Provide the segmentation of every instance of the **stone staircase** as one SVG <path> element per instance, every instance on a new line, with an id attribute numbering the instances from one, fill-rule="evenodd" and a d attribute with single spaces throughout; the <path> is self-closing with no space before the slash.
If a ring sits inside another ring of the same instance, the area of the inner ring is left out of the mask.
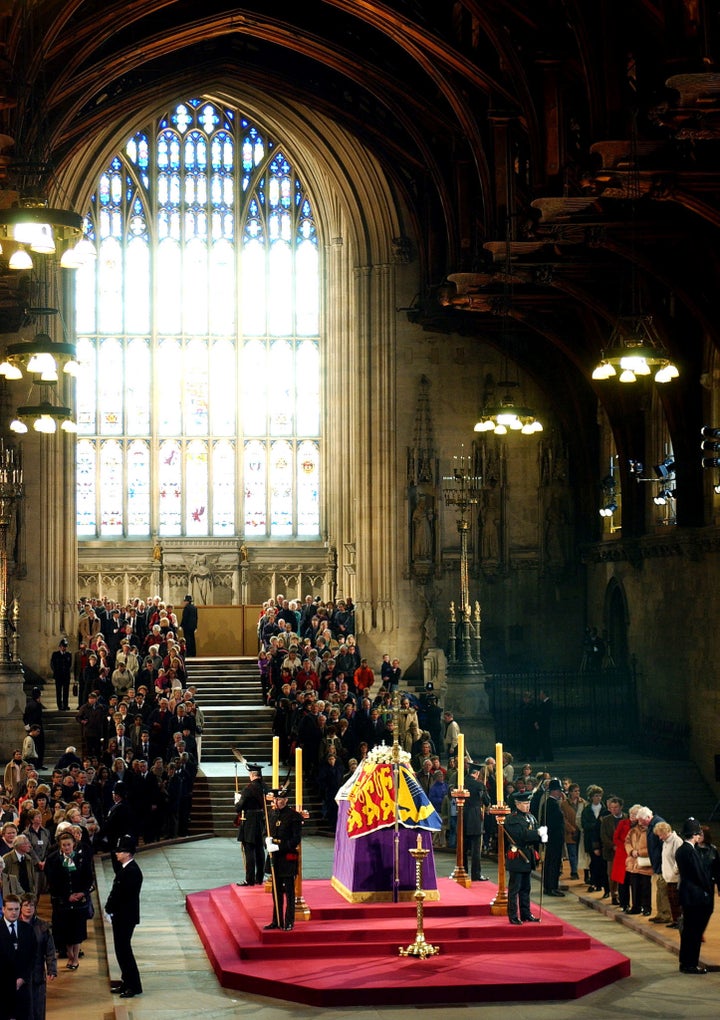
<path id="1" fill-rule="evenodd" d="M 234 762 L 231 747 L 237 747 L 249 761 L 270 761 L 272 742 L 272 710 L 262 705 L 257 663 L 252 659 L 209 658 L 190 660 L 187 667 L 188 683 L 196 686 L 198 702 L 203 711 L 205 722 L 202 744 L 202 760 L 209 763 Z"/>
<path id="2" fill-rule="evenodd" d="M 272 755 L 272 710 L 262 705 L 257 663 L 253 657 L 192 659 L 187 663 L 188 683 L 196 686 L 198 702 L 204 714 L 200 772 L 195 783 L 190 834 L 211 832 L 222 837 L 234 834 L 235 759 L 232 747 L 241 752 L 248 762 L 256 762 L 267 766 L 266 781 L 269 785 L 269 772 Z M 306 832 L 313 833 L 319 830 L 320 800 L 306 784 L 304 792 L 305 805 L 312 815 L 306 824 Z M 240 792 L 248 781 L 243 766 L 238 766 L 237 773 Z M 281 765 L 281 779 L 286 772 Z"/>

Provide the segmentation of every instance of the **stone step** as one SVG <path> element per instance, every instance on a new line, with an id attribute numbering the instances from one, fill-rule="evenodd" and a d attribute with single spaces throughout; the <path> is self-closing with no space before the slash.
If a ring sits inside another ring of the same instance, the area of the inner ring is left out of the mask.
<path id="1" fill-rule="evenodd" d="M 232 836 L 236 831 L 233 823 L 236 816 L 234 796 L 235 792 L 234 778 L 206 776 L 201 772 L 197 777 L 193 797 L 193 807 L 190 828 L 190 833 L 213 832 L 219 836 Z M 320 799 L 316 791 L 311 789 L 304 791 L 305 807 L 311 816 L 304 824 L 306 833 L 311 834 L 324 831 L 321 815 Z M 238 785 L 241 793 L 247 781 L 244 777 Z M 291 800 L 295 792 L 291 782 L 290 792 Z"/>

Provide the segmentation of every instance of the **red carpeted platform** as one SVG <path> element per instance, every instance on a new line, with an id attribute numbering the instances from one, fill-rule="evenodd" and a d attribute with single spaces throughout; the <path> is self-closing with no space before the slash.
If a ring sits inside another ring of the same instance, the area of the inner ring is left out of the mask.
<path id="1" fill-rule="evenodd" d="M 222 987 L 318 1006 L 412 1004 L 573 999 L 630 975 L 630 960 L 544 910 L 541 923 L 511 926 L 506 917 L 492 916 L 489 905 L 497 890 L 492 883 L 479 883 L 466 890 L 449 879 L 438 879 L 441 901 L 426 904 L 424 930 L 427 941 L 440 947 L 440 954 L 423 960 L 398 956 L 398 948 L 415 942 L 415 903 L 350 904 L 325 881 L 304 881 L 303 894 L 312 914 L 310 921 L 298 921 L 293 932 L 263 930 L 273 914 L 270 896 L 260 887 L 244 888 L 232 885 L 188 896 L 185 903 Z"/>

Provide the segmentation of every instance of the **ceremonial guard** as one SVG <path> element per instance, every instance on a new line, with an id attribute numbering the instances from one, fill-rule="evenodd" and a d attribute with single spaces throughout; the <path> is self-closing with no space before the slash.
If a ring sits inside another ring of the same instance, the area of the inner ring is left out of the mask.
<path id="1" fill-rule="evenodd" d="M 529 811 L 530 805 L 530 795 L 524 792 L 517 792 L 512 797 L 513 812 L 505 820 L 505 848 L 506 868 L 508 875 L 508 916 L 511 924 L 519 925 L 525 922 L 536 922 L 541 920 L 530 912 L 530 886 L 531 872 L 537 868 L 540 858 L 537 845 L 547 840 L 547 828 L 538 825 L 537 820 Z"/>
<path id="2" fill-rule="evenodd" d="M 273 794 L 274 798 L 274 806 L 269 816 L 269 834 L 266 839 L 266 845 L 269 858 L 273 887 L 273 921 L 265 929 L 277 929 L 292 930 L 294 926 L 295 904 L 295 881 L 298 871 L 299 850 L 302 836 L 302 815 L 289 806 L 287 794 L 285 790 L 274 790 Z"/>
<path id="3" fill-rule="evenodd" d="M 260 765 L 248 765 L 249 781 L 236 806 L 238 834 L 236 839 L 242 844 L 245 867 L 245 881 L 241 884 L 245 886 L 262 885 L 265 859 L 265 799 L 267 791 L 263 784 Z"/>

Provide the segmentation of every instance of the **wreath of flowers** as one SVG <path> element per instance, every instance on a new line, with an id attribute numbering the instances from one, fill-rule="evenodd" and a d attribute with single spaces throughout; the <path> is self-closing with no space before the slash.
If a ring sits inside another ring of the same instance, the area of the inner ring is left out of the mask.
<path id="1" fill-rule="evenodd" d="M 393 764 L 397 762 L 404 764 L 409 765 L 411 760 L 411 753 L 399 748 L 395 750 L 394 746 L 388 746 L 383 743 L 378 745 L 368 752 L 366 759 L 369 763 L 376 764 Z"/>

